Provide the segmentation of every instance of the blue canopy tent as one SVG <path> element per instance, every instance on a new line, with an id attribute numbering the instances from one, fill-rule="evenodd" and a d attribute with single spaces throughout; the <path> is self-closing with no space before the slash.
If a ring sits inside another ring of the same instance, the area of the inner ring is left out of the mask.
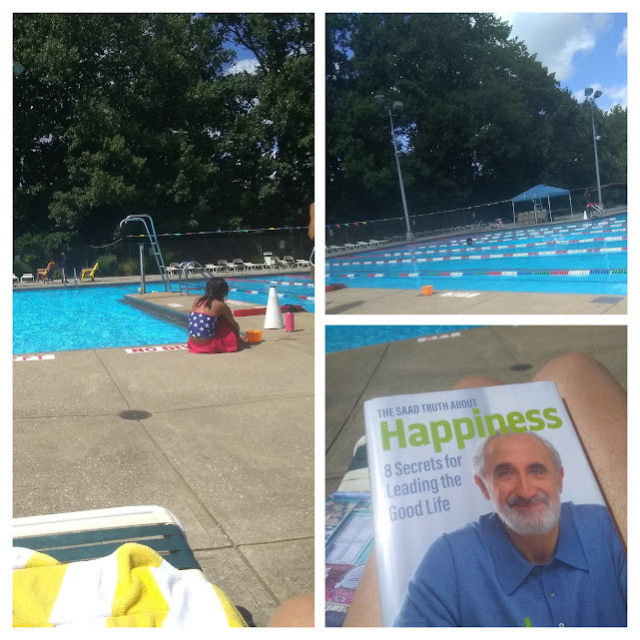
<path id="1" fill-rule="evenodd" d="M 514 220 L 514 228 L 516 224 L 515 209 L 515 202 L 521 202 L 531 200 L 534 204 L 534 211 L 536 223 L 538 222 L 537 217 L 537 212 L 538 208 L 536 205 L 544 198 L 548 199 L 549 215 L 552 222 L 553 220 L 551 213 L 550 197 L 568 196 L 570 206 L 571 214 L 573 214 L 570 192 L 568 190 L 541 184 L 540 184 L 520 194 L 512 199 L 512 204 Z"/>

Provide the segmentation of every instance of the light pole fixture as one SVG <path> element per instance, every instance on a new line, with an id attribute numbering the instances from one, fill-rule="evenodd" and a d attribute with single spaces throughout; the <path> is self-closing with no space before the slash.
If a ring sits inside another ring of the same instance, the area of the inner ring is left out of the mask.
<path id="1" fill-rule="evenodd" d="M 596 99 L 603 95 L 601 90 L 596 90 L 594 94 L 593 88 L 588 87 L 584 89 L 585 99 L 589 104 L 591 115 L 595 158 L 598 196 L 598 207 L 603 208 L 601 189 L 598 158 L 597 145 L 597 138 L 595 130 L 595 125 L 593 109 Z"/>
<path id="2" fill-rule="evenodd" d="M 400 111 L 403 109 L 403 103 L 399 101 L 394 101 L 390 107 L 387 106 L 384 95 L 378 94 L 373 97 L 376 103 L 387 109 L 390 120 L 392 142 L 397 165 L 398 176 L 406 224 L 406 237 L 409 242 L 413 240 L 413 235 L 411 228 L 404 187 L 401 166 L 399 157 L 400 151 L 398 147 L 393 120 L 393 110 Z"/>

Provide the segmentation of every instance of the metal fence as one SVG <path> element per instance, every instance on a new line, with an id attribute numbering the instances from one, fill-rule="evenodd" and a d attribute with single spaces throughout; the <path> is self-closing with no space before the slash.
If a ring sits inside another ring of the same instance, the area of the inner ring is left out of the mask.
<path id="1" fill-rule="evenodd" d="M 226 260 L 230 262 L 237 257 L 247 262 L 264 263 L 263 254 L 268 251 L 281 258 L 285 255 L 291 255 L 298 259 L 307 259 L 313 247 L 312 241 L 308 237 L 306 229 L 259 234 L 255 233 L 157 237 L 165 264 L 194 260 L 204 264 L 210 263 L 217 264 L 218 260 Z M 102 261 L 104 266 L 98 269 L 97 275 L 130 275 L 139 273 L 139 244 L 145 244 L 145 266 L 147 273 L 157 274 L 158 270 L 155 260 L 149 253 L 149 243 L 146 237 L 125 238 L 122 242 L 101 248 L 84 245 L 73 246 L 66 254 L 66 267 L 67 277 L 72 276 L 74 267 L 79 274 L 81 269 Z M 43 257 L 43 261 L 54 260 L 59 264 L 60 256 Z"/>

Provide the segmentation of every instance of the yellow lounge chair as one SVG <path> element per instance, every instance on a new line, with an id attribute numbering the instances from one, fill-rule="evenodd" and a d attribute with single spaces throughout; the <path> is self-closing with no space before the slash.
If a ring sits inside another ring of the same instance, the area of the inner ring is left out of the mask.
<path id="1" fill-rule="evenodd" d="M 38 269 L 36 273 L 36 282 L 38 282 L 42 279 L 43 283 L 49 280 L 53 282 L 53 273 L 56 263 L 52 261 L 53 262 L 49 262 L 46 268 Z"/>
<path id="2" fill-rule="evenodd" d="M 93 282 L 95 279 L 95 271 L 97 270 L 98 266 L 98 262 L 96 262 L 93 267 L 89 268 L 86 268 L 82 269 L 81 274 L 81 282 L 83 282 L 85 276 L 90 277 Z"/>

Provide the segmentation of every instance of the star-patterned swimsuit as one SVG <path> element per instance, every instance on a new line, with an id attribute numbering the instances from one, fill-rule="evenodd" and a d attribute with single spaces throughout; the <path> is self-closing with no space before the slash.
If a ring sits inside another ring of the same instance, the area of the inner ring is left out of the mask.
<path id="1" fill-rule="evenodd" d="M 209 339 L 214 336 L 216 324 L 217 324 L 218 318 L 201 312 L 191 311 L 189 318 L 189 336 L 197 338 Z"/>

